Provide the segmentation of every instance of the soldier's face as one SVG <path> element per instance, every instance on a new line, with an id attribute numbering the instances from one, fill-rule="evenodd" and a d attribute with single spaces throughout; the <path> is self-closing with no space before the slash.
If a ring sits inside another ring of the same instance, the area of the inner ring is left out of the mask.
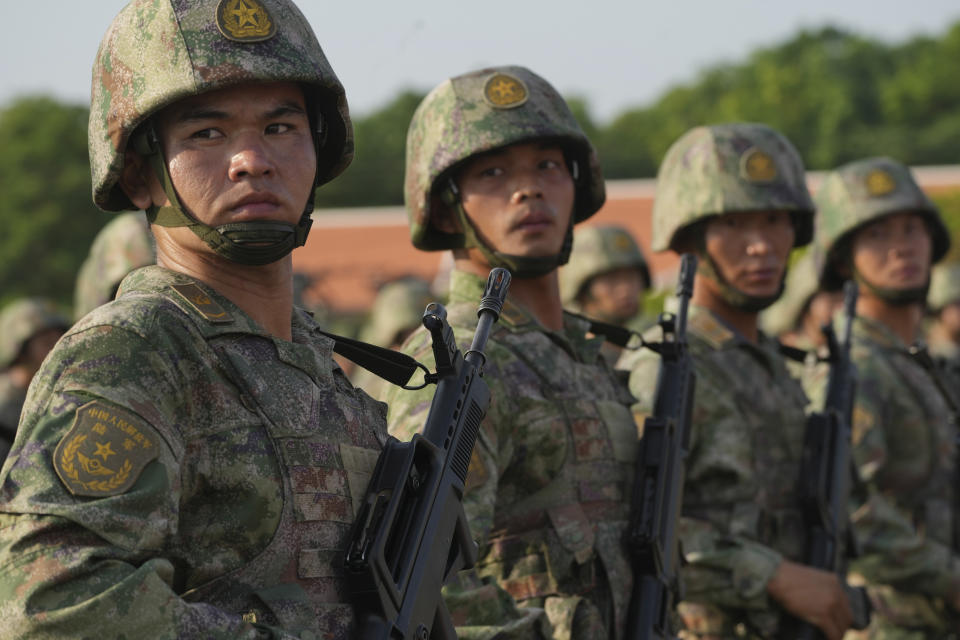
<path id="1" fill-rule="evenodd" d="M 587 315 L 594 315 L 612 319 L 623 320 L 629 319 L 639 311 L 639 298 L 644 290 L 644 280 L 640 271 L 632 267 L 623 267 L 596 276 L 591 279 L 588 285 L 583 307 Z"/>
<path id="2" fill-rule="evenodd" d="M 211 226 L 256 220 L 270 220 L 297 223 L 313 187 L 316 159 L 304 97 L 300 88 L 293 82 L 240 85 L 185 99 L 166 108 L 158 115 L 157 128 L 173 184 L 182 204 L 199 220 Z M 166 203 L 166 197 L 156 178 L 149 182 L 154 204 Z M 195 235 L 186 228 L 168 228 L 169 232 L 186 242 L 204 246 L 189 237 Z"/>
<path id="3" fill-rule="evenodd" d="M 555 255 L 560 251 L 571 219 L 574 204 L 575 188 L 561 149 L 554 145 L 533 142 L 512 145 L 474 158 L 461 169 L 456 179 L 465 212 L 479 235 L 492 247 L 502 253 L 532 257 Z M 476 250 L 471 250 L 471 259 L 484 260 Z"/>
<path id="4" fill-rule="evenodd" d="M 882 217 L 861 229 L 853 236 L 851 247 L 853 262 L 859 274 L 875 287 L 895 289 L 910 289 L 924 286 L 929 278 L 932 255 L 932 241 L 928 227 L 919 213 L 905 212 Z"/>
<path id="5" fill-rule="evenodd" d="M 789 213 L 784 211 L 761 211 L 724 214 L 709 221 L 705 231 L 706 250 L 727 282 L 740 291 L 751 296 L 764 297 L 776 294 L 780 286 L 794 241 L 795 232 Z"/>

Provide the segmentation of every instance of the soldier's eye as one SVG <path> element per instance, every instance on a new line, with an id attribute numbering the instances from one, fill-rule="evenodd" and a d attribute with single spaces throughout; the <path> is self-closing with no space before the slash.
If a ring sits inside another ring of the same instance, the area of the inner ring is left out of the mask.
<path id="1" fill-rule="evenodd" d="M 267 126 L 265 130 L 266 134 L 278 134 L 287 132 L 293 129 L 292 125 L 284 123 L 275 123 Z"/>
<path id="2" fill-rule="evenodd" d="M 222 137 L 222 133 L 217 130 L 213 128 L 205 128 L 207 129 L 202 129 L 193 133 L 190 137 L 197 139 L 212 139 Z"/>

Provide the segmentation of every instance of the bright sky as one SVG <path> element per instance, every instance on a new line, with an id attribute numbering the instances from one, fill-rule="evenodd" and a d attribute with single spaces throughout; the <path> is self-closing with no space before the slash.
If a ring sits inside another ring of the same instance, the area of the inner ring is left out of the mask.
<path id="1" fill-rule="evenodd" d="M 544 76 L 564 93 L 584 96 L 601 122 L 628 108 L 648 103 L 673 84 L 691 81 L 703 67 L 743 59 L 753 48 L 779 43 L 802 27 L 839 26 L 894 43 L 919 34 L 939 36 L 960 17 L 960 4 L 955 0 L 778 0 L 592 0 L 548 3 L 525 0 L 486 0 L 469 4 L 455 0 L 340 0 L 336 1 L 300 0 L 299 5 L 309 20 L 346 90 L 352 109 L 362 115 L 386 103 L 403 88 L 429 89 L 448 77 L 491 64 L 522 64 Z M 125 0 L 3 0 L 5 32 L 0 44 L 0 106 L 22 93 L 43 93 L 76 103 L 88 102 L 90 69 L 102 33 Z"/>

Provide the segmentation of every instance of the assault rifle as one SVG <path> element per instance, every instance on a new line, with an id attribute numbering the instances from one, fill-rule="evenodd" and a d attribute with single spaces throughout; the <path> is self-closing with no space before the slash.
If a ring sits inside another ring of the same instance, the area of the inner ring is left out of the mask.
<path id="1" fill-rule="evenodd" d="M 675 597 L 682 597 L 679 576 L 680 555 L 677 528 L 683 491 L 684 459 L 688 453 L 695 375 L 688 349 L 686 326 L 688 306 L 692 293 L 697 260 L 693 254 L 682 256 L 677 293 L 679 302 L 677 314 L 662 313 L 658 321 L 663 333 L 662 342 L 654 344 L 643 342 L 644 346 L 660 354 L 661 360 L 652 415 L 645 420 L 637 458 L 629 525 L 626 535 L 626 544 L 631 560 L 634 580 L 627 612 L 625 639 L 674 639 L 670 623 L 670 615 Z"/>
<path id="2" fill-rule="evenodd" d="M 482 377 L 485 344 L 504 304 L 510 280 L 509 270 L 492 269 L 478 310 L 479 320 L 473 342 L 465 356 L 461 356 L 443 306 L 435 302 L 427 305 L 422 324 L 430 331 L 437 372 L 427 376 L 427 382 L 438 384 L 422 434 L 415 434 L 409 443 L 389 438 L 378 460 L 343 557 L 347 580 L 357 611 L 358 631 L 355 637 L 365 640 L 381 639 L 456 640 L 453 622 L 441 597 L 441 586 L 460 570 L 472 567 L 477 559 L 477 545 L 472 539 L 462 504 L 466 476 L 480 424 L 489 405 L 490 393 Z"/>
<path id="3" fill-rule="evenodd" d="M 844 286 L 844 312 L 846 320 L 842 344 L 838 340 L 832 324 L 828 323 L 821 328 L 829 351 L 826 359 L 830 367 L 823 410 L 810 414 L 807 420 L 801 464 L 799 496 L 808 538 L 803 563 L 809 566 L 836 573 L 845 587 L 854 615 L 853 629 L 864 629 L 869 623 L 871 606 L 865 590 L 846 585 L 846 559 L 858 553 L 856 539 L 850 526 L 848 508 L 852 481 L 857 475 L 851 455 L 851 428 L 854 399 L 857 383 L 857 370 L 850 357 L 852 327 L 856 312 L 857 284 L 848 280 Z M 814 625 L 793 619 L 787 638 L 801 640 L 820 639 L 826 637 Z"/>

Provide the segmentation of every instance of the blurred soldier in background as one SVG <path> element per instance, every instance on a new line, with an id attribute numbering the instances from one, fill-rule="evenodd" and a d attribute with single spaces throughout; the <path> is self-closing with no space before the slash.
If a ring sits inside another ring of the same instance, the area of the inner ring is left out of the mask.
<path id="1" fill-rule="evenodd" d="M 926 338 L 930 351 L 946 369 L 956 376 L 960 376 L 960 263 L 953 262 L 936 266 L 932 271 L 930 289 L 927 300 L 927 305 L 932 321 L 927 331 Z"/>
<path id="2" fill-rule="evenodd" d="M 687 459 L 680 533 L 686 563 L 680 572 L 686 595 L 678 606 L 685 628 L 683 638 L 779 638 L 787 612 L 820 628 L 829 640 L 838 640 L 851 623 L 851 610 L 837 575 L 801 565 L 805 536 L 797 490 L 804 433 L 806 399 L 799 383 L 789 375 L 776 343 L 758 330 L 758 313 L 780 297 L 790 250 L 811 240 L 814 213 L 800 156 L 785 136 L 761 124 L 726 124 L 692 129 L 671 145 L 659 170 L 653 213 L 652 249 L 697 253 L 699 264 L 688 321 L 688 337 L 696 375 L 690 453 Z M 637 398 L 637 425 L 652 411 L 660 358 L 648 349 L 625 353 L 618 366 L 630 370 L 630 389 Z M 658 328 L 647 337 L 660 340 Z"/>
<path id="3" fill-rule="evenodd" d="M 94 309 L 114 299 L 122 279 L 130 272 L 140 267 L 156 263 L 156 252 L 153 237 L 150 233 L 145 214 L 141 212 L 130 212 L 119 215 L 104 226 L 94 239 L 89 254 L 77 275 L 75 291 L 74 318 L 78 320 Z"/>
<path id="4" fill-rule="evenodd" d="M 628 408 L 632 400 L 599 354 L 601 338 L 587 338 L 587 323 L 563 312 L 556 269 L 568 259 L 575 223 L 594 215 L 606 197 L 596 153 L 560 95 L 542 78 L 522 67 L 501 67 L 473 72 L 444 81 L 423 100 L 413 117 L 408 134 L 405 196 L 413 244 L 421 250 L 454 250 L 455 267 L 450 277 L 449 320 L 459 345 L 469 345 L 476 325 L 476 305 L 491 267 L 507 267 L 513 274 L 508 301 L 487 345 L 485 375 L 493 397 L 471 460 L 464 503 L 473 535 L 481 542 L 477 569 L 462 573 L 445 594 L 461 638 L 530 636 L 546 611 L 555 638 L 621 638 L 624 609 L 632 583 L 622 545 L 638 433 Z M 390 433 L 409 439 L 424 422 L 432 391 L 409 392 L 393 387 L 388 394 Z M 404 351 L 433 367 L 429 333 L 420 329 L 405 343 Z M 509 593 L 524 609 L 514 613 L 495 585 Z"/>
<path id="5" fill-rule="evenodd" d="M 787 275 L 783 295 L 772 305 L 761 313 L 760 320 L 763 331 L 769 336 L 778 338 L 780 342 L 789 346 L 809 351 L 817 351 L 826 344 L 821 328 L 830 321 L 843 302 L 842 291 L 823 291 L 819 289 L 819 273 L 813 252 L 807 251 L 790 268 Z"/>
<path id="6" fill-rule="evenodd" d="M 426 306 L 434 300 L 429 283 L 421 278 L 413 277 L 405 277 L 384 284 L 378 292 L 365 325 L 360 329 L 359 340 L 375 345 L 392 349 L 399 349 L 406 338 L 415 330 L 420 327 Z M 385 391 L 386 381 L 358 365 L 352 372 L 351 379 L 353 383 L 375 397 Z"/>
<path id="7" fill-rule="evenodd" d="M 29 385 L 44 359 L 60 337 L 70 326 L 69 321 L 55 310 L 52 303 L 43 299 L 32 298 L 17 300 L 7 304 L 0 312 L 0 466 L 12 446 Z"/>
<path id="8" fill-rule="evenodd" d="M 852 277 L 860 286 L 857 315 L 852 331 L 852 359 L 860 372 L 852 425 L 854 456 L 868 496 L 852 513 L 852 520 L 861 548 L 861 556 L 851 562 L 851 578 L 865 580 L 875 609 L 870 629 L 849 637 L 894 639 L 953 638 L 960 627 L 960 553 L 957 548 L 956 409 L 940 374 L 925 349 L 918 343 L 932 264 L 945 256 L 951 240 L 935 205 L 925 196 L 905 166 L 888 158 L 874 158 L 847 164 L 828 174 L 816 198 L 819 214 L 816 247 L 825 257 L 820 286 L 830 291 L 839 288 L 844 280 Z M 815 405 L 822 405 L 823 398 L 814 398 Z"/>
<path id="9" fill-rule="evenodd" d="M 89 137 L 94 202 L 105 211 L 145 209 L 156 241 L 158 265 L 138 269 L 123 279 L 117 299 L 90 312 L 62 338 L 31 384 L 17 440 L 0 475 L 0 601 L 8 637 L 265 639 L 350 638 L 355 623 L 339 558 L 386 434 L 385 407 L 352 386 L 330 357 L 333 345 L 307 313 L 293 307 L 292 251 L 307 240 L 315 188 L 340 175 L 353 157 L 352 129 L 344 92 L 303 14 L 287 0 L 134 0 L 118 14 L 104 36 L 94 64 Z"/>
<path id="10" fill-rule="evenodd" d="M 573 250 L 568 264 L 560 269 L 561 293 L 565 308 L 581 313 L 589 318 L 641 331 L 650 325 L 642 317 L 641 299 L 651 282 L 647 263 L 636 241 L 627 229 L 616 226 L 599 226 L 579 229 L 575 233 Z M 621 349 L 611 343 L 604 343 L 604 354 L 612 364 L 619 358 Z"/>

